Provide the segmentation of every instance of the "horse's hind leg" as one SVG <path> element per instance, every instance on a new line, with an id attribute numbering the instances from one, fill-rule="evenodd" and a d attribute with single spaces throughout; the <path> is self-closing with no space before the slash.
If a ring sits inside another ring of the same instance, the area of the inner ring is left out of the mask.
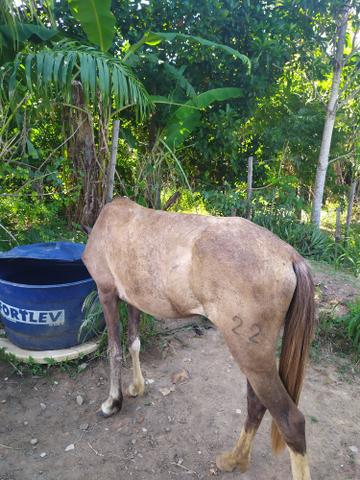
<path id="1" fill-rule="evenodd" d="M 310 480 L 310 475 L 308 461 L 306 453 L 305 428 L 305 421 L 304 417 L 288 393 L 280 378 L 276 363 L 275 353 L 276 341 L 281 320 L 280 315 L 272 314 L 272 323 L 268 322 L 265 329 L 263 324 L 259 321 L 255 323 L 242 321 L 238 316 L 233 317 L 231 322 L 219 322 L 219 327 L 234 358 L 247 378 L 259 402 L 269 411 L 277 425 L 289 450 L 292 468 L 293 480 Z M 236 453 L 246 451 L 247 443 L 251 444 L 251 440 L 255 434 L 255 429 L 248 435 L 244 429 L 238 443 L 229 456 L 219 456 L 217 463 L 219 467 L 230 470 L 244 463 L 246 455 Z M 266 311 L 262 317 L 266 319 L 265 314 L 269 315 L 274 312 Z M 255 318 L 262 318 L 258 314 Z"/>
<path id="2" fill-rule="evenodd" d="M 127 341 L 130 354 L 131 354 L 133 367 L 133 383 L 129 385 L 128 390 L 128 394 L 131 396 L 143 395 L 144 391 L 144 381 L 141 370 L 139 357 L 140 347 L 139 331 L 140 317 L 140 311 L 136 308 L 128 304 L 128 336 Z"/>
<path id="3" fill-rule="evenodd" d="M 248 380 L 247 385 L 247 417 L 239 439 L 234 448 L 229 452 L 219 455 L 216 459 L 217 466 L 220 470 L 227 471 L 232 471 L 238 466 L 241 472 L 243 472 L 247 470 L 250 460 L 251 451 L 253 440 L 259 427 L 266 410 L 256 395 Z"/>
<path id="4" fill-rule="evenodd" d="M 108 398 L 101 406 L 100 415 L 107 417 L 115 413 L 121 409 L 123 399 L 121 389 L 121 351 L 119 333 L 119 327 L 118 296 L 116 290 L 101 290 L 99 287 L 99 298 L 102 305 L 105 319 L 108 331 L 108 353 L 110 365 L 110 389 Z"/>
<path id="5" fill-rule="evenodd" d="M 246 373 L 259 399 L 269 411 L 280 430 L 284 440 L 288 447 L 290 455 L 293 478 L 293 480 L 310 480 L 310 472 L 306 450 L 305 427 L 305 421 L 304 416 L 293 401 L 286 390 L 279 376 L 275 362 L 272 369 L 266 373 L 250 372 Z"/>

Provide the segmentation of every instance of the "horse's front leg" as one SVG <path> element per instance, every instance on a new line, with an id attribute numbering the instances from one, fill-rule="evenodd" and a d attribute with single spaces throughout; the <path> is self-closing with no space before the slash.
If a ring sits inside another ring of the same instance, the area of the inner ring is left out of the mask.
<path id="1" fill-rule="evenodd" d="M 128 335 L 127 342 L 130 354 L 131 354 L 133 367 L 133 382 L 128 386 L 127 393 L 131 396 L 143 395 L 144 391 L 144 379 L 141 371 L 139 355 L 140 349 L 139 327 L 140 323 L 140 311 L 136 308 L 128 304 Z"/>
<path id="2" fill-rule="evenodd" d="M 108 354 L 110 365 L 110 388 L 109 395 L 106 401 L 102 403 L 101 408 L 98 413 L 102 416 L 107 417 L 112 415 L 121 409 L 123 397 L 121 390 L 121 361 L 122 359 L 119 332 L 119 318 L 118 303 L 119 299 L 116 290 L 99 290 L 99 298 L 102 305 L 108 332 Z"/>

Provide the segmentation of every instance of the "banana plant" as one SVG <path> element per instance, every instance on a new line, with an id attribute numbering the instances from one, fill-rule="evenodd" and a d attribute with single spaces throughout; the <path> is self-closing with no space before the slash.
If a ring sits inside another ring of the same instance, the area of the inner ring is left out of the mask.
<path id="1" fill-rule="evenodd" d="M 162 42 L 166 41 L 171 43 L 176 40 L 181 40 L 186 42 L 197 43 L 208 48 L 216 50 L 216 49 L 220 50 L 229 55 L 233 56 L 241 61 L 246 65 L 247 73 L 250 73 L 251 65 L 250 59 L 236 50 L 226 45 L 221 44 L 199 37 L 176 32 L 150 32 L 145 33 L 141 39 L 136 43 L 129 47 L 124 58 L 126 60 L 137 52 L 141 48 L 145 45 L 152 46 L 157 46 Z"/>
<path id="2" fill-rule="evenodd" d="M 238 98 L 243 96 L 243 90 L 239 88 L 231 88 L 222 88 L 212 89 L 202 93 L 190 99 L 183 105 L 176 109 L 174 113 L 170 117 L 165 127 L 162 131 L 160 136 L 167 144 L 170 148 L 175 149 L 181 145 L 188 136 L 192 133 L 194 129 L 200 125 L 202 111 L 211 106 L 213 103 Z M 158 97 L 152 97 L 153 101 L 163 101 Z"/>
<path id="3" fill-rule="evenodd" d="M 72 14 L 80 23 L 82 28 L 86 34 L 89 41 L 99 47 L 101 51 L 105 52 L 109 50 L 112 44 L 115 32 L 115 18 L 110 9 L 111 5 L 111 0 L 68 0 Z"/>
<path id="4" fill-rule="evenodd" d="M 42 1 L 42 8 L 46 13 L 51 26 L 43 24 L 38 13 L 38 6 L 36 0 L 28 0 L 26 5 L 27 11 L 27 15 L 25 15 L 22 9 L 24 6 L 12 0 L 2 0 L 0 12 L 0 66 L 6 62 L 13 60 L 17 52 L 26 42 L 30 40 L 35 43 L 45 42 L 60 37 L 58 30 L 55 28 L 54 21 L 52 14 L 52 2 L 46 1 Z"/>
<path id="5" fill-rule="evenodd" d="M 26 40 L 32 39 L 46 41 L 59 34 L 56 28 L 53 12 L 54 6 L 54 0 L 42 0 L 40 6 L 36 0 L 27 0 L 26 5 L 12 0 L 2 0 L 2 5 L 0 13 L 0 51 L 5 52 L 10 46 L 14 49 L 18 49 Z M 111 46 L 115 32 L 115 18 L 110 9 L 111 5 L 111 0 L 68 0 L 71 12 L 86 34 L 89 42 L 99 47 L 102 52 L 108 51 Z M 47 22 L 43 24 L 41 12 L 46 14 Z M 48 24 L 50 20 L 51 29 Z M 11 57 L 7 55 L 8 59 Z"/>
<path id="6" fill-rule="evenodd" d="M 147 205 L 157 209 L 161 208 L 161 194 L 165 185 L 171 189 L 181 186 L 191 192 L 191 187 L 176 150 L 180 148 L 184 141 L 200 125 L 203 111 L 214 103 L 239 98 L 244 94 L 240 88 L 219 88 L 207 91 L 195 96 L 185 103 L 179 106 L 167 119 L 165 127 L 157 131 L 155 143 L 151 148 L 139 153 L 137 168 L 138 172 L 135 184 L 134 197 L 138 202 L 144 200 Z M 172 107 L 178 103 L 164 97 L 153 96 L 151 100 L 155 103 L 166 104 Z"/>

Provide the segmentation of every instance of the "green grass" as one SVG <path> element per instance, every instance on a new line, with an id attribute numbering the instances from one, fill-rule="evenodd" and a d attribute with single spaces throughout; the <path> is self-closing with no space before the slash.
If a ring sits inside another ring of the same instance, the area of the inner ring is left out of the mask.
<path id="1" fill-rule="evenodd" d="M 358 364 L 360 361 L 360 298 L 354 302 L 348 304 L 349 311 L 346 315 L 338 316 L 334 313 L 334 308 L 330 310 L 321 310 L 319 314 L 319 321 L 315 339 L 313 343 L 313 359 L 318 357 L 320 350 L 324 348 L 338 355 L 349 358 L 353 363 Z"/>
<path id="2" fill-rule="evenodd" d="M 36 363 L 30 355 L 26 361 L 20 361 L 12 354 L 6 352 L 4 348 L 0 348 L 0 361 L 7 363 L 12 368 L 12 373 L 22 377 L 32 376 L 41 377 L 50 377 L 52 373 L 58 369 L 63 372 L 67 373 L 72 378 L 81 373 L 84 369 L 83 367 L 85 362 L 87 364 L 105 355 L 105 349 L 99 349 L 86 357 L 82 356 L 74 360 L 68 360 L 61 362 L 56 362 L 52 359 L 49 358 L 47 364 L 42 364 Z"/>
<path id="3" fill-rule="evenodd" d="M 352 344 L 353 348 L 356 352 L 360 359 L 360 297 L 354 301 L 349 303 L 348 306 L 349 310 L 347 314 L 342 317 L 342 321 L 344 322 L 347 334 Z"/>

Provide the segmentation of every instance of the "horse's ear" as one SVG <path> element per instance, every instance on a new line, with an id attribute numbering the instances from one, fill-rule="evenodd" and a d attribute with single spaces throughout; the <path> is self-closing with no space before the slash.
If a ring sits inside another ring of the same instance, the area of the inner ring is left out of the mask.
<path id="1" fill-rule="evenodd" d="M 81 224 L 81 228 L 86 235 L 90 235 L 90 234 L 92 230 L 92 228 L 86 225 Z"/>

